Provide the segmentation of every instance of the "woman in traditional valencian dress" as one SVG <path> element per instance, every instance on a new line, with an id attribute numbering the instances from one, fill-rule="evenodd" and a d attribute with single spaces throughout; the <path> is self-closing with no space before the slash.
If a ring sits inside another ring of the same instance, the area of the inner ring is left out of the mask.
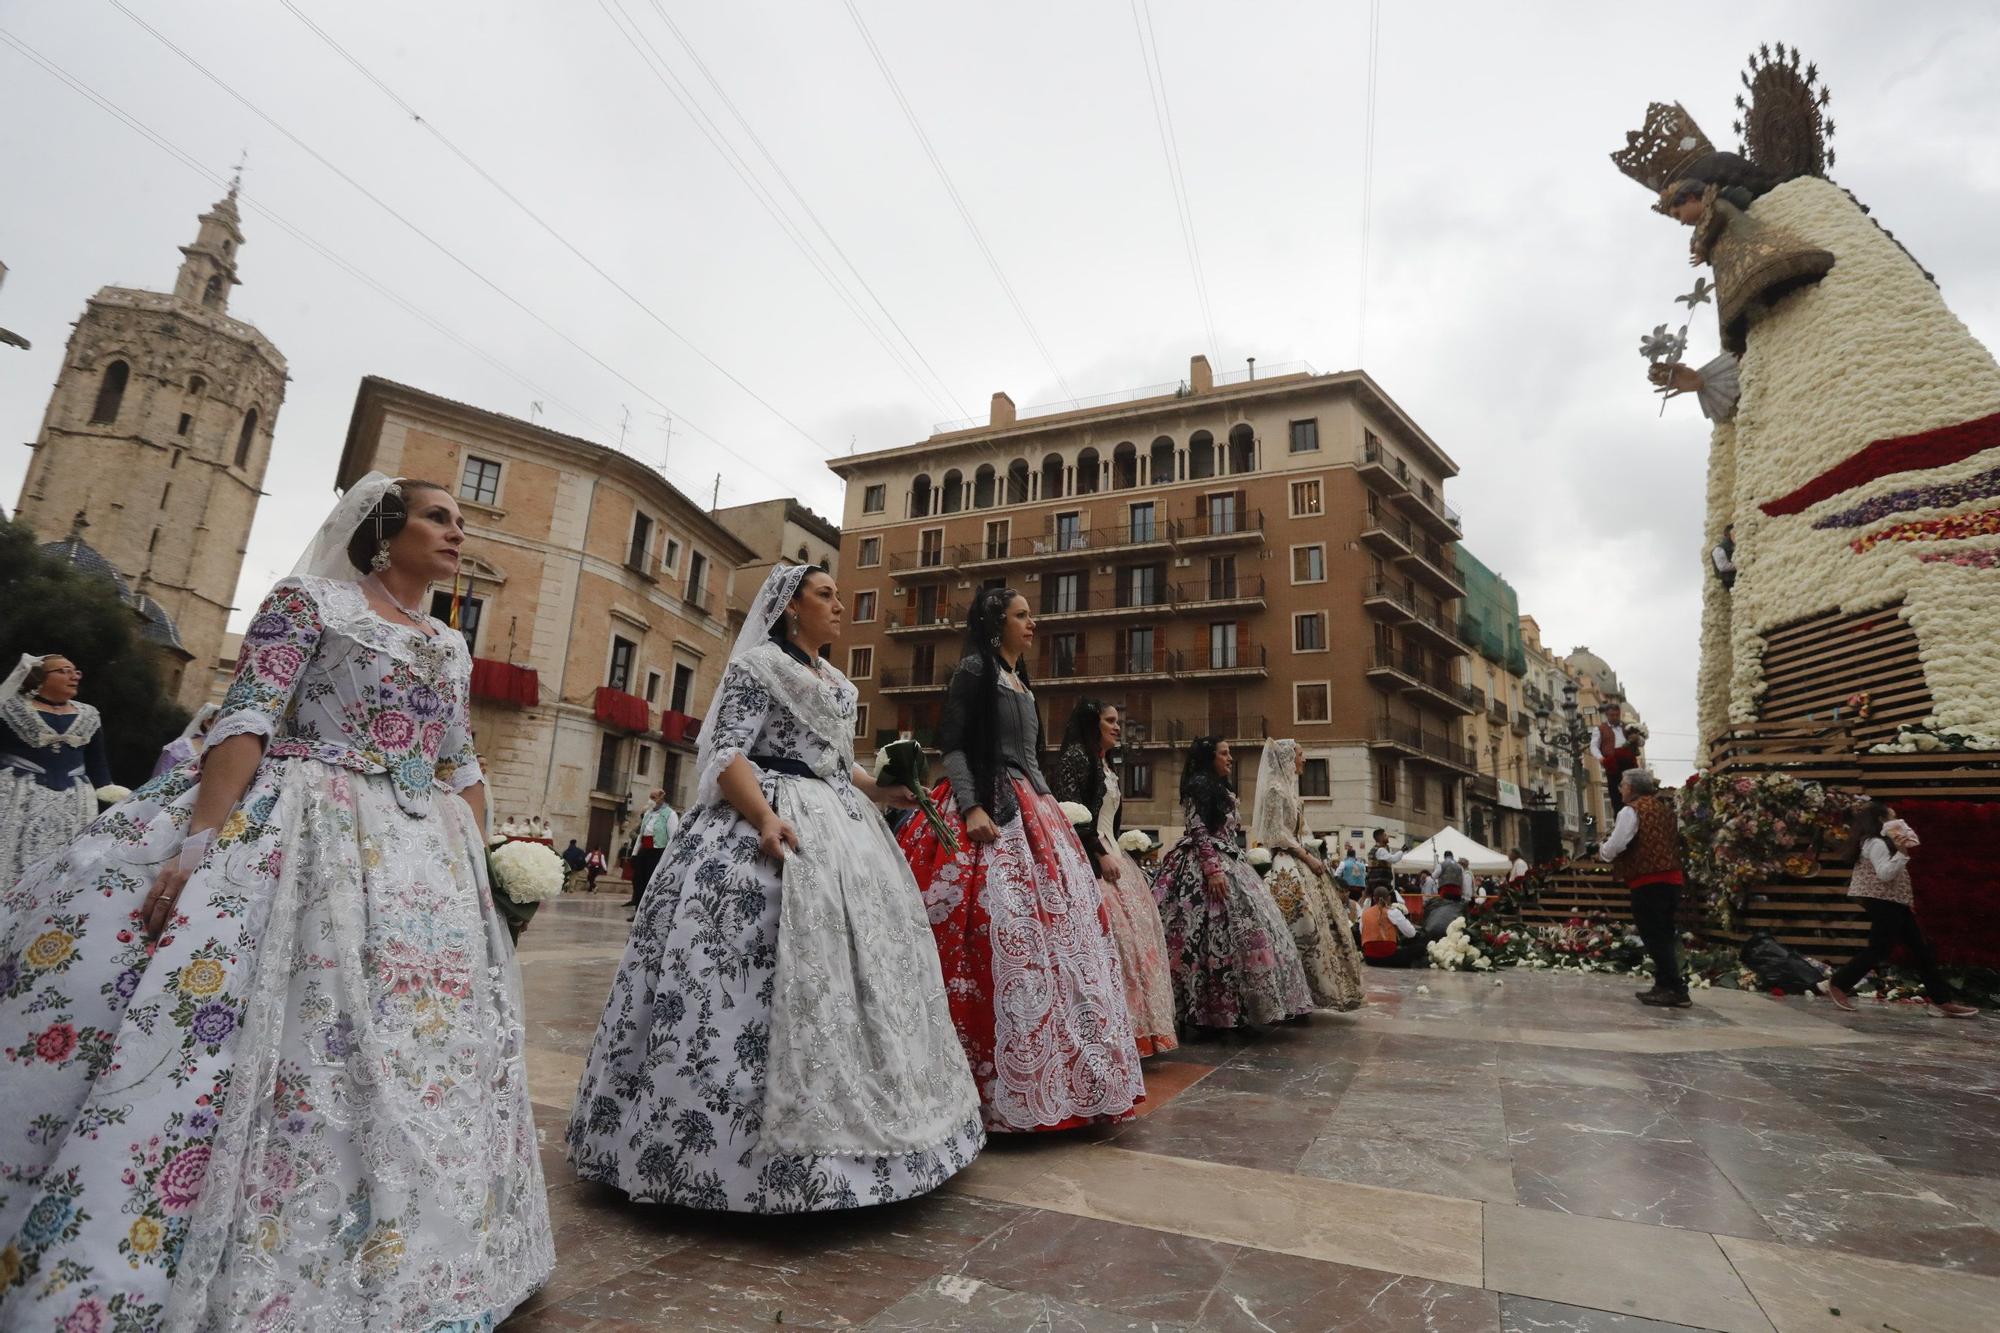
<path id="1" fill-rule="evenodd" d="M 1118 706 L 1084 698 L 1077 703 L 1066 729 L 1064 743 L 1049 778 L 1058 801 L 1078 803 L 1093 814 L 1093 823 L 1076 827 L 1089 861 L 1098 868 L 1100 888 L 1118 955 L 1137 1047 L 1142 1057 L 1176 1049 L 1171 978 L 1165 957 L 1164 934 L 1148 877 L 1119 844 L 1118 818 L 1122 795 L 1118 777 L 1108 763 L 1108 755 L 1121 742 L 1122 724 Z"/>
<path id="2" fill-rule="evenodd" d="M 414 609 L 429 581 L 455 572 L 463 530 L 456 504 L 441 487 L 369 474 L 349 490 L 298 567 L 265 598 L 246 632 L 236 673 L 201 758 L 145 785 L 0 899 L 0 1329 L 490 1329 L 547 1278 L 555 1258 L 525 1072 L 519 972 L 486 880 L 482 835 L 484 788 L 468 728 L 469 656 L 462 636 Z"/>
<path id="3" fill-rule="evenodd" d="M 1340 893 L 1327 873 L 1325 863 L 1301 840 L 1305 832 L 1304 807 L 1298 784 L 1305 757 L 1295 739 L 1268 739 L 1260 762 L 1250 839 L 1252 845 L 1269 849 L 1274 860 L 1264 881 L 1287 920 L 1317 1006 L 1346 1012 L 1360 1007 L 1366 997 L 1360 959 Z"/>
<path id="4" fill-rule="evenodd" d="M 206 703 L 199 708 L 179 735 L 162 749 L 150 777 L 157 777 L 179 764 L 193 759 L 200 755 L 206 744 L 208 731 L 219 709 L 216 703 Z"/>
<path id="5" fill-rule="evenodd" d="M 983 1144 L 976 1091 L 956 1040 L 921 898 L 872 799 L 914 802 L 905 789 L 881 790 L 853 761 L 857 689 L 817 651 L 840 634 L 842 610 L 832 577 L 808 565 L 774 568 L 753 604 L 702 732 L 697 793 L 645 895 L 582 1076 L 566 1141 L 578 1173 L 648 1201 L 735 1212 L 784 1213 L 861 1207 L 925 1194 L 970 1163 Z"/>
<path id="6" fill-rule="evenodd" d="M 986 1129 L 1016 1132 L 1062 1129 L 1127 1116 L 1145 1091 L 1117 954 L 1097 878 L 1039 767 L 1043 733 L 1023 662 L 1035 628 L 1026 600 L 1008 588 L 982 590 L 969 613 L 965 653 L 950 681 L 940 739 L 946 778 L 933 792 L 958 846 L 954 852 L 922 820 L 906 821 L 898 839 L 923 891 L 944 973 L 954 1021 L 978 1086 Z"/>
<path id="7" fill-rule="evenodd" d="M 9 887 L 37 861 L 67 846 L 97 814 L 96 788 L 110 783 L 99 713 L 91 705 L 75 700 L 83 674 L 68 658 L 58 655 L 26 654 L 0 687 L 0 887 Z"/>
<path id="8" fill-rule="evenodd" d="M 1192 743 L 1180 787 L 1186 832 L 1164 858 L 1153 885 L 1165 928 L 1179 1022 L 1211 1029 L 1270 1024 L 1311 1014 L 1314 1000 L 1291 933 L 1274 897 L 1242 855 L 1236 797 L 1227 782 L 1234 766 L 1229 745 L 1217 736 L 1203 736 Z"/>

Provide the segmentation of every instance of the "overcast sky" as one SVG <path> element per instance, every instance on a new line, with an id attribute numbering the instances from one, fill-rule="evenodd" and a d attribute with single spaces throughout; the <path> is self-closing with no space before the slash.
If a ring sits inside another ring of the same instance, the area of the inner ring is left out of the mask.
<path id="1" fill-rule="evenodd" d="M 1686 400 L 1657 415 L 1635 346 L 1689 284 L 1685 236 L 1606 160 L 1652 99 L 1679 100 L 1727 147 L 1738 71 L 1758 41 L 1798 41 L 1833 87 L 1838 177 L 1937 274 L 1956 312 L 1990 345 L 2000 326 L 1992 218 L 2000 215 L 2000 9 L 1967 4 L 1753 3 L 1667 7 L 1391 3 L 1382 8 L 1364 334 L 1362 228 L 1370 11 L 1365 3 L 1150 3 L 1150 19 L 1215 332 L 1209 345 L 1130 0 L 967 6 L 912 0 L 853 1 L 1040 341 L 1044 354 L 980 252 L 841 0 L 574 0 L 561 4 L 294 0 L 298 9 L 637 301 L 627 298 L 397 106 L 278 0 L 120 0 L 241 95 L 237 101 L 107 0 L 0 0 L 0 25 L 222 178 L 247 148 L 244 279 L 231 304 L 287 354 L 293 376 L 237 601 L 251 606 L 323 515 L 358 380 L 374 373 L 490 408 L 612 443 L 655 461 L 704 502 L 718 474 L 723 504 L 790 492 L 837 518 L 839 487 L 820 459 L 914 441 L 1006 390 L 1023 406 L 1171 380 L 1203 349 L 1221 369 L 1305 359 L 1324 372 L 1362 364 L 1463 466 L 1446 495 L 1464 513 L 1467 547 L 1510 580 L 1557 650 L 1585 643 L 1612 663 L 1652 725 L 1659 767 L 1678 777 L 1692 753 L 1706 425 Z M 1 42 L 1 323 L 34 340 L 32 353 L 0 348 L 0 432 L 32 441 L 73 319 L 101 284 L 166 289 L 216 185 Z M 445 328 L 443 333 L 279 228 L 266 208 Z M 796 226 L 895 351 L 887 351 L 784 230 Z M 788 221 L 782 226 L 707 136 L 718 132 Z M 0 495 L 11 512 L 28 454 L 0 452 Z M 703 129 L 637 52 L 657 57 L 712 125 Z M 700 70 L 702 64 L 790 182 L 787 188 Z M 1696 330 L 1692 358 L 1714 351 L 1712 318 Z"/>

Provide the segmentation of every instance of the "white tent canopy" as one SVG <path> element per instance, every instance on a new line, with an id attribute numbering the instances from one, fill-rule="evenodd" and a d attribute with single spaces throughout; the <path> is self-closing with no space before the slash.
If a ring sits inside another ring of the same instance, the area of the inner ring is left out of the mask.
<path id="1" fill-rule="evenodd" d="M 1410 870 L 1440 862 L 1447 851 L 1460 863 L 1476 874 L 1506 874 L 1511 868 L 1511 859 L 1506 854 L 1480 844 L 1455 828 L 1447 826 L 1429 839 L 1406 852 L 1399 869 Z"/>

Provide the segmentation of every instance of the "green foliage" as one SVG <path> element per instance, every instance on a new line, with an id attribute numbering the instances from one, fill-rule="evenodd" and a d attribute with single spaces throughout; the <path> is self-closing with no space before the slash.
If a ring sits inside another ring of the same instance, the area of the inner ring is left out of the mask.
<path id="1" fill-rule="evenodd" d="M 107 581 L 84 574 L 41 553 L 39 540 L 22 525 L 0 520 L 0 621 L 0 674 L 10 670 L 23 652 L 59 653 L 77 662 L 85 676 L 80 699 L 99 709 L 113 782 L 135 787 L 148 776 L 161 748 L 185 726 L 188 715 L 167 695 L 157 663 L 157 649 L 141 635 L 142 622 Z"/>

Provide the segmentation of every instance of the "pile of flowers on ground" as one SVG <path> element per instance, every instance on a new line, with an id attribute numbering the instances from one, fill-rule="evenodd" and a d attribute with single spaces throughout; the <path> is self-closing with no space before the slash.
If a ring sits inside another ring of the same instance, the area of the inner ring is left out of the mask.
<path id="1" fill-rule="evenodd" d="M 1798 877 L 1813 873 L 1822 851 L 1837 847 L 1846 839 L 1854 798 L 1817 783 L 1775 773 L 1758 776 L 1697 772 L 1681 790 L 1678 806 L 1683 859 L 1691 881 L 1707 890 L 1710 915 L 1726 929 L 1732 926 L 1748 892 L 1783 875 Z"/>
<path id="2" fill-rule="evenodd" d="M 1431 967 L 1441 970 L 1467 970 L 1486 971 L 1492 968 L 1493 962 L 1475 943 L 1468 931 L 1466 919 L 1461 916 L 1451 921 L 1443 938 L 1429 942 L 1427 946 Z"/>
<path id="3" fill-rule="evenodd" d="M 1432 967 L 1439 970 L 1483 971 L 1512 967 L 1554 972 L 1652 975 L 1652 963 L 1637 935 L 1607 920 L 1576 918 L 1561 924 L 1509 924 L 1496 920 L 1490 911 L 1482 917 L 1469 914 L 1450 923 L 1445 938 L 1427 945 Z M 1729 947 L 1703 948 L 1691 933 L 1682 939 L 1682 963 L 1693 988 L 1735 984 L 1740 967 Z"/>
<path id="4" fill-rule="evenodd" d="M 1965 752 L 2000 750 L 2000 740 L 1974 733 L 1919 724 L 1900 727 L 1894 741 L 1887 741 L 1870 747 L 1872 753 Z"/>

